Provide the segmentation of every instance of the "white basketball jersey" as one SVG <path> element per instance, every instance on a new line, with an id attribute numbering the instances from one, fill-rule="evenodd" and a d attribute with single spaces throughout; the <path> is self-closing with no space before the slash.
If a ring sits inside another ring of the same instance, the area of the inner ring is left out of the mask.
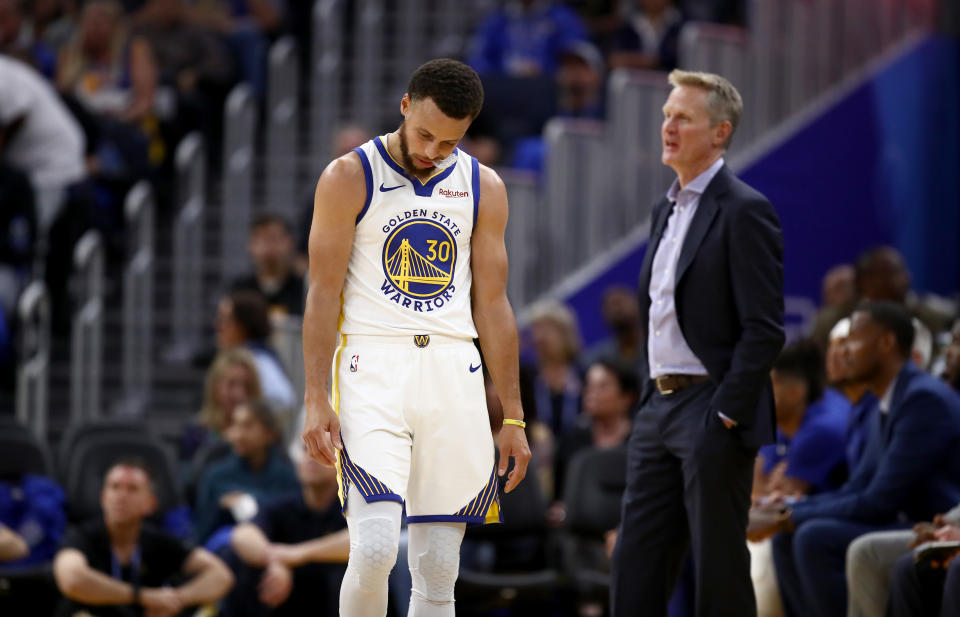
<path id="1" fill-rule="evenodd" d="M 344 288 L 340 332 L 349 335 L 439 334 L 472 339 L 477 335 L 471 312 L 471 287 L 472 279 L 470 255 L 472 230 L 476 221 L 479 199 L 479 166 L 477 160 L 458 149 L 454 150 L 455 162 L 424 181 L 406 173 L 387 151 L 387 136 L 375 138 L 354 150 L 363 165 L 366 184 L 366 202 L 358 218 Z"/>

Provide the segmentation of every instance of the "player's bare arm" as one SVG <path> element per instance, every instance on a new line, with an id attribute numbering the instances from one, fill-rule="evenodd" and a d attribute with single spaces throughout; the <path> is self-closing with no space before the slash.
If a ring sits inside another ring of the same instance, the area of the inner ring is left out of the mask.
<path id="1" fill-rule="evenodd" d="M 517 331 L 513 312 L 506 293 L 508 265 L 504 236 L 508 215 L 508 203 L 504 184 L 495 172 L 481 165 L 480 178 L 480 200 L 477 219 L 471 242 L 471 252 L 473 317 L 489 372 L 502 403 L 505 419 L 523 420 L 523 411 L 520 399 Z M 515 465 L 506 482 L 505 491 L 510 492 L 524 478 L 531 455 L 523 428 L 505 423 L 498 437 L 500 456 L 497 473 L 502 476 L 506 471 L 510 457 L 514 457 Z"/>
<path id="2" fill-rule="evenodd" d="M 362 166 L 356 154 L 351 152 L 333 161 L 322 173 L 316 188 L 312 224 L 309 240 L 309 281 L 303 325 L 303 344 L 305 368 L 305 421 L 303 436 L 308 454 L 317 461 L 329 465 L 335 464 L 335 449 L 341 449 L 339 420 L 330 405 L 327 392 L 332 358 L 337 341 L 340 301 L 353 241 L 356 219 L 364 204 L 366 191 Z"/>

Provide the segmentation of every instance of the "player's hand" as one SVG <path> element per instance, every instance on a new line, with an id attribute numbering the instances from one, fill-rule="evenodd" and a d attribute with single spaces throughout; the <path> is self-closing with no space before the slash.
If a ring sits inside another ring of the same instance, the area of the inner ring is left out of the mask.
<path id="1" fill-rule="evenodd" d="M 146 588 L 142 590 L 140 597 L 140 602 L 144 609 L 144 613 L 145 617 L 173 617 L 182 611 L 184 607 L 181 599 L 177 590 L 169 587 L 162 588 Z"/>
<path id="2" fill-rule="evenodd" d="M 276 607 L 284 603 L 290 595 L 292 588 L 292 571 L 278 561 L 269 561 L 258 587 L 260 601 L 265 605 L 272 608 Z"/>
<path id="3" fill-rule="evenodd" d="M 336 459 L 335 450 L 342 450 L 339 419 L 325 398 L 324 400 L 306 404 L 305 410 L 305 422 L 302 437 L 304 441 L 308 455 L 319 463 L 329 466 L 335 465 Z"/>
<path id="4" fill-rule="evenodd" d="M 500 454 L 498 465 L 498 476 L 504 476 L 509 465 L 509 458 L 514 458 L 514 469 L 509 473 L 504 490 L 506 494 L 510 492 L 524 479 L 531 456 L 524 429 L 514 425 L 503 425 L 498 437 L 498 446 Z"/>

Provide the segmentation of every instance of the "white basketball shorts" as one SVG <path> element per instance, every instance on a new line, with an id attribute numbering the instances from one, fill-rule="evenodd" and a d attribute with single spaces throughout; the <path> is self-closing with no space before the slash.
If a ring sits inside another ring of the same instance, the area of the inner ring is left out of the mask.
<path id="1" fill-rule="evenodd" d="M 338 453 L 337 466 L 341 504 L 346 508 L 348 491 L 357 489 L 367 501 L 395 501 L 404 505 L 408 523 L 443 522 L 489 523 L 501 521 L 494 464 L 494 447 L 487 410 L 479 354 L 471 340 L 435 335 L 381 336 L 343 335 L 334 357 L 332 405 L 340 417 L 343 450 Z"/>

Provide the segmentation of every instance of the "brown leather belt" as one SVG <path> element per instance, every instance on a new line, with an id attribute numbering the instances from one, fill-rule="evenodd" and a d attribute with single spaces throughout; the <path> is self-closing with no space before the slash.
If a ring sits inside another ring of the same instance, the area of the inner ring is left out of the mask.
<path id="1" fill-rule="evenodd" d="M 673 375 L 663 375 L 655 378 L 656 388 L 661 395 L 667 395 L 672 394 L 684 388 L 707 381 L 710 377 L 701 375 L 671 374 Z"/>

